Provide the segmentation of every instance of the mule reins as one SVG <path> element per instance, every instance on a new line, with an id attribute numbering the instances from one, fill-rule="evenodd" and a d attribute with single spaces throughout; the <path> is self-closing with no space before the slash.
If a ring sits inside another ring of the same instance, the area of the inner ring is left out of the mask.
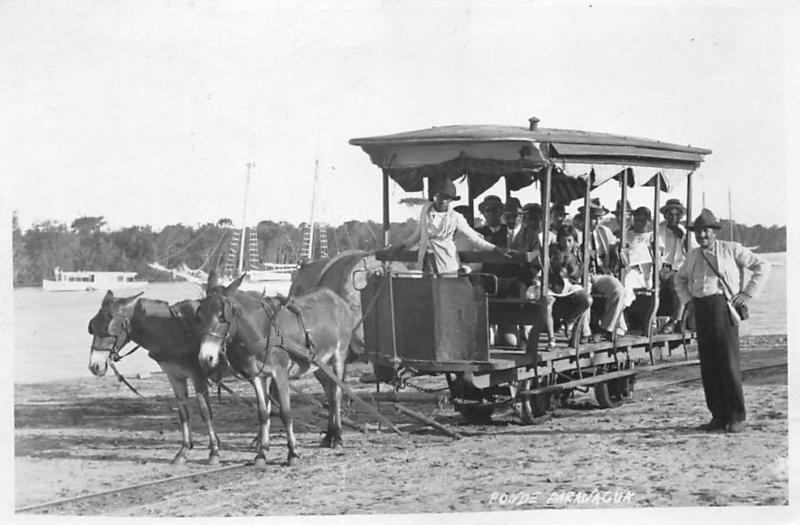
<path id="1" fill-rule="evenodd" d="M 97 347 L 93 343 L 90 350 L 95 351 L 108 352 L 109 354 L 106 360 L 119 381 L 126 385 L 127 387 L 139 397 L 144 398 L 142 394 L 126 380 L 124 376 L 120 373 L 115 364 L 133 353 L 142 346 L 137 345 L 127 352 L 123 354 L 119 353 L 124 347 L 117 348 L 118 339 L 116 335 L 113 335 L 114 341 L 110 349 Z M 128 322 L 123 323 L 122 327 L 125 332 L 126 339 L 130 341 L 129 330 L 129 321 L 125 320 Z"/>

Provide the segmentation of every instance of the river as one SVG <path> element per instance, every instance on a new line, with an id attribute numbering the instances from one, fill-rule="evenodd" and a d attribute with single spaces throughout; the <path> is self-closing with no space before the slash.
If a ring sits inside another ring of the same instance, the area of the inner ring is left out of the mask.
<path id="1" fill-rule="evenodd" d="M 89 376 L 88 363 L 91 338 L 87 331 L 88 323 L 100 307 L 104 292 L 44 292 L 39 288 L 16 288 L 14 292 L 14 383 L 33 383 Z M 786 253 L 764 255 L 773 263 L 772 272 L 761 295 L 750 303 L 751 318 L 741 326 L 740 334 L 748 335 L 787 333 Z M 202 293 L 197 286 L 184 282 L 170 283 L 153 283 L 147 286 L 144 296 L 174 302 L 184 299 L 199 298 Z M 160 370 L 155 362 L 148 358 L 146 351 L 139 350 L 118 365 L 123 374 L 132 375 Z"/>

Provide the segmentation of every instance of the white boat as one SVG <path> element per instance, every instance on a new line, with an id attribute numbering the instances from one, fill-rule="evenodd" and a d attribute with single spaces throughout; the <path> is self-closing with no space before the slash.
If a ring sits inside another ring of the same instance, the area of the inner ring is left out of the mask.
<path id="1" fill-rule="evenodd" d="M 54 271 L 55 280 L 44 279 L 42 285 L 43 291 L 93 291 L 98 290 L 103 291 L 107 290 L 118 291 L 133 291 L 142 290 L 148 285 L 148 281 L 136 281 L 136 272 L 81 271 L 63 271 L 57 267 Z"/>

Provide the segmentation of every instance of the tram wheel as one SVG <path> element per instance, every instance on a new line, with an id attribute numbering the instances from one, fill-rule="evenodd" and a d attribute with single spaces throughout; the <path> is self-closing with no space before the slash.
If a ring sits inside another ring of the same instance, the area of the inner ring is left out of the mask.
<path id="1" fill-rule="evenodd" d="M 594 389 L 595 397 L 601 408 L 615 408 L 621 405 L 623 401 L 622 397 L 619 394 L 619 388 L 610 384 L 616 380 L 612 380 L 595 384 Z"/>
<path id="2" fill-rule="evenodd" d="M 521 422 L 526 425 L 533 423 L 535 418 L 543 417 L 551 408 L 551 394 L 535 394 L 526 397 L 518 402 L 518 409 Z M 527 379 L 519 383 L 520 390 L 528 390 L 536 387 L 534 379 Z"/>
<path id="3" fill-rule="evenodd" d="M 485 423 L 490 421 L 494 411 L 494 407 L 480 404 L 470 404 L 454 403 L 456 410 L 466 419 L 470 422 L 477 423 Z"/>
<path id="4" fill-rule="evenodd" d="M 457 373 L 452 376 L 446 373 L 446 376 L 451 395 L 452 403 L 455 409 L 466 419 L 471 422 L 478 423 L 489 422 L 494 412 L 494 406 L 482 403 L 486 397 L 484 392 L 465 380 L 463 373 Z M 459 399 L 472 402 L 466 403 L 458 402 Z M 494 399 L 488 399 L 489 402 Z"/>

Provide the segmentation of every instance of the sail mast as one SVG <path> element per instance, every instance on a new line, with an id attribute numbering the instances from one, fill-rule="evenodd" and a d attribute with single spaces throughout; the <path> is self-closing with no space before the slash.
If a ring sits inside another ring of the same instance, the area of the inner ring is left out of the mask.
<path id="1" fill-rule="evenodd" d="M 247 171 L 245 185 L 244 200 L 242 222 L 240 240 L 238 266 L 237 275 L 242 275 L 244 264 L 244 256 L 246 237 L 247 203 L 251 173 L 251 169 L 256 165 L 252 160 L 246 163 Z"/>
<path id="2" fill-rule="evenodd" d="M 728 190 L 728 194 L 729 216 L 729 220 L 730 240 L 735 242 L 734 233 L 734 223 L 732 213 L 732 206 L 731 191 L 729 186 Z"/>

